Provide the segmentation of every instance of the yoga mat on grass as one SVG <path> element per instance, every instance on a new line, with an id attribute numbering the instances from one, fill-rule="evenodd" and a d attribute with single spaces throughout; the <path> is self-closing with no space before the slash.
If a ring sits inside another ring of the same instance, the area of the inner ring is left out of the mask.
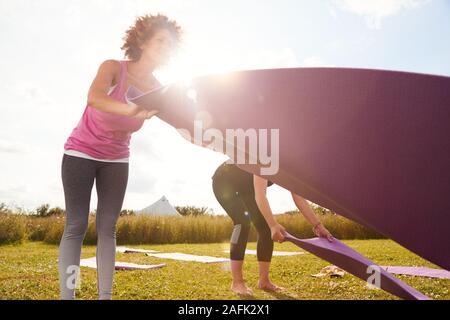
<path id="1" fill-rule="evenodd" d="M 303 252 L 291 252 L 277 251 L 273 251 L 273 256 L 290 256 L 301 255 L 306 254 Z M 257 251 L 255 250 L 246 249 L 245 254 L 253 255 L 257 255 Z M 225 250 L 223 251 L 228 253 L 231 251 L 227 250 Z"/>
<path id="2" fill-rule="evenodd" d="M 116 250 L 116 252 L 123 253 L 154 253 L 158 252 L 158 251 L 146 249 L 133 248 L 123 247 L 117 247 Z"/>
<path id="3" fill-rule="evenodd" d="M 443 279 L 450 279 L 450 272 L 446 270 L 441 269 L 437 269 L 425 267 L 403 266 L 382 266 L 383 269 L 392 274 L 415 276 L 434 278 Z"/>
<path id="4" fill-rule="evenodd" d="M 373 270 L 378 270 L 380 278 L 380 288 L 403 299 L 414 300 L 430 300 L 430 298 L 396 278 L 385 270 L 335 238 L 333 242 L 329 242 L 327 239 L 321 238 L 303 239 L 299 239 L 287 233 L 285 240 L 289 241 L 303 249 L 331 263 L 344 270 L 365 281 L 373 274 Z M 372 270 L 368 269 L 372 266 Z"/>
<path id="5" fill-rule="evenodd" d="M 450 279 L 450 272 L 446 270 L 441 269 L 437 269 L 426 267 L 404 266 L 382 266 L 380 267 L 392 274 L 414 276 L 431 278 L 442 279 Z M 312 276 L 324 276 L 328 273 L 333 272 L 337 267 L 333 265 L 323 268 L 319 274 Z"/>
<path id="6" fill-rule="evenodd" d="M 206 263 L 212 263 L 229 262 L 229 259 L 225 258 L 221 258 L 208 256 L 203 256 L 174 252 L 176 253 L 147 253 L 146 255 L 148 256 L 155 257 L 163 259 L 168 259 L 184 261 L 188 261 Z"/>
<path id="7" fill-rule="evenodd" d="M 166 266 L 166 264 L 150 265 L 144 265 L 131 263 L 116 261 L 115 264 L 115 270 L 143 270 L 156 269 L 161 268 Z M 96 270 L 97 266 L 96 257 L 90 257 L 92 258 L 81 259 L 80 262 L 80 266 L 84 267 L 95 268 Z"/>

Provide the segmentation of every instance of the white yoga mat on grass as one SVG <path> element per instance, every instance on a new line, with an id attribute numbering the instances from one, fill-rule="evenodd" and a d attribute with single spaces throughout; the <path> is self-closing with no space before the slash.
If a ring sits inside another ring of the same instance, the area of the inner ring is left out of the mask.
<path id="1" fill-rule="evenodd" d="M 230 260 L 227 258 L 223 258 L 207 256 L 203 256 L 174 252 L 176 253 L 147 253 L 146 255 L 148 256 L 160 258 L 164 259 L 168 259 L 184 261 L 191 261 L 205 263 L 212 263 L 227 262 Z"/>
<path id="2" fill-rule="evenodd" d="M 131 263 L 116 261 L 115 264 L 115 270 L 140 270 L 155 269 L 164 267 L 167 264 L 149 265 L 144 265 Z M 90 257 L 92 258 L 82 259 L 80 261 L 80 266 L 85 267 L 93 268 L 97 269 L 96 257 Z"/>
<path id="3" fill-rule="evenodd" d="M 122 246 L 116 248 L 116 252 L 123 253 L 154 253 L 158 252 L 158 251 L 146 249 L 132 248 L 130 248 Z"/>

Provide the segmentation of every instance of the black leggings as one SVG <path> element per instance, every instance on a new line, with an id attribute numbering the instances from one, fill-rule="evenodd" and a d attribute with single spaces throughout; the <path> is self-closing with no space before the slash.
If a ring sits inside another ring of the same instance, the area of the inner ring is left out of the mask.
<path id="1" fill-rule="evenodd" d="M 224 177 L 213 177 L 213 191 L 218 201 L 233 221 L 234 227 L 230 243 L 230 259 L 240 261 L 244 260 L 245 252 L 250 230 L 250 220 L 256 228 L 258 234 L 257 247 L 257 260 L 263 262 L 271 262 L 274 244 L 271 236 L 271 232 L 269 227 L 258 207 L 255 198 L 254 192 L 250 189 L 248 193 L 239 192 L 237 188 L 229 181 Z"/>
<path id="2" fill-rule="evenodd" d="M 74 281 L 76 277 L 74 271 L 79 269 L 81 248 L 88 225 L 91 192 L 95 179 L 98 198 L 96 217 L 97 243 L 97 268 L 99 299 L 111 299 L 114 268 L 115 262 L 116 230 L 116 223 L 120 213 L 128 180 L 128 163 L 118 163 L 98 161 L 71 156 L 64 154 L 62 161 L 61 173 L 64 190 L 66 211 L 66 219 L 64 231 L 60 244 L 59 253 L 60 299 L 73 299 L 75 295 Z"/>

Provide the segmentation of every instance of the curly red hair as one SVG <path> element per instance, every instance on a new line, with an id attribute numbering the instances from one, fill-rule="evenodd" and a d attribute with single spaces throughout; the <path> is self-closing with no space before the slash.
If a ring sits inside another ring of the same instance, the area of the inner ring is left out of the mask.
<path id="1" fill-rule="evenodd" d="M 168 30 L 171 34 L 173 38 L 175 48 L 179 47 L 181 41 L 182 31 L 180 26 L 174 20 L 170 20 L 167 16 L 160 14 L 156 15 L 146 15 L 137 17 L 133 26 L 128 29 L 123 39 L 125 41 L 121 49 L 125 51 L 124 56 L 134 61 L 139 60 L 142 53 L 140 46 L 153 36 L 158 31 L 162 29 Z"/>

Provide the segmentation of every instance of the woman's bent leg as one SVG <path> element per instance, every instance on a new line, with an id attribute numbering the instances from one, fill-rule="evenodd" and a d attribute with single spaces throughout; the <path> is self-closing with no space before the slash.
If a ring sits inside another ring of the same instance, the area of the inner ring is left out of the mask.
<path id="1" fill-rule="evenodd" d="M 259 270 L 259 288 L 264 290 L 275 291 L 283 289 L 283 288 L 273 284 L 270 280 L 269 274 L 274 245 L 271 235 L 271 230 L 258 207 L 253 193 L 244 197 L 244 202 L 250 212 L 250 217 L 257 231 L 258 236 L 257 245 L 257 255 Z"/>
<path id="2" fill-rule="evenodd" d="M 232 290 L 238 294 L 251 295 L 252 293 L 251 289 L 246 286 L 243 274 L 243 264 L 250 228 L 250 220 L 245 206 L 241 198 L 231 185 L 219 179 L 213 179 L 213 191 L 218 201 L 232 220 L 234 225 L 230 241 L 230 249 L 231 269 L 233 281 L 232 286 Z"/>

